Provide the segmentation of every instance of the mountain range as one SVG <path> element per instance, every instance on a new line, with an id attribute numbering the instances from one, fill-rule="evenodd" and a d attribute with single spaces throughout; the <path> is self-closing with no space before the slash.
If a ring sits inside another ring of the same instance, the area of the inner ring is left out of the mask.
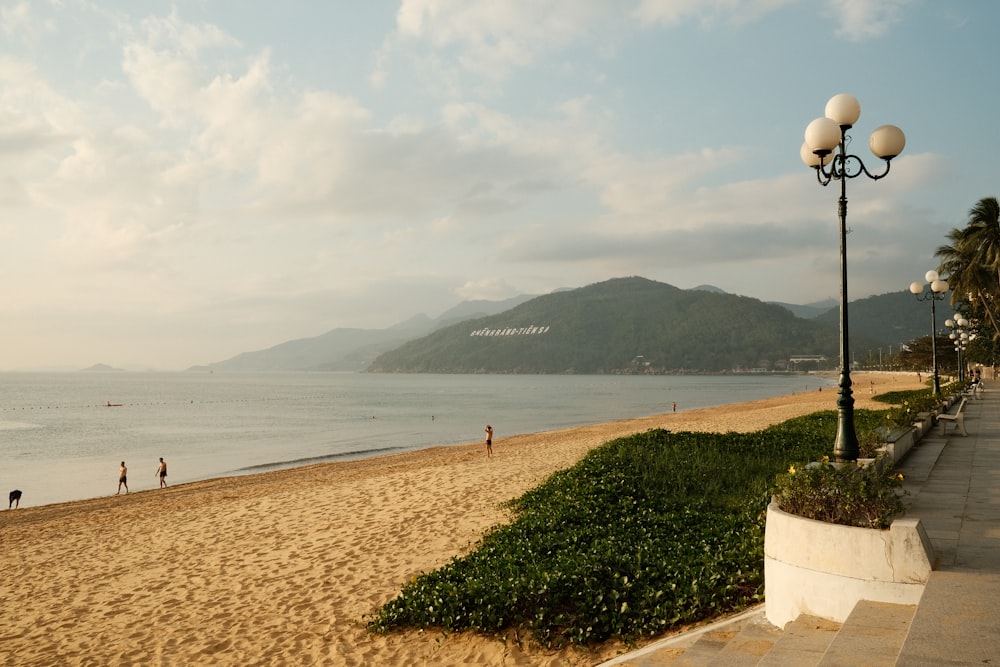
<path id="1" fill-rule="evenodd" d="M 795 355 L 824 355 L 835 365 L 838 357 L 839 308 L 835 300 L 803 305 L 766 302 L 729 294 L 708 284 L 686 290 L 640 277 L 614 279 L 577 289 L 560 290 L 547 295 L 524 295 L 501 301 L 465 301 L 434 319 L 422 314 L 385 329 L 338 328 L 318 336 L 289 341 L 264 349 L 245 353 L 191 370 L 243 372 L 262 371 L 326 371 L 591 373 L 633 372 L 642 367 L 673 371 L 721 372 L 741 368 L 771 367 Z M 850 303 L 853 358 L 890 351 L 903 343 L 930 333 L 928 307 L 903 290 Z M 509 333 L 532 328 L 550 327 L 545 333 Z M 475 332 L 507 331 L 506 335 L 469 335 Z M 490 350 L 482 342 L 499 343 Z"/>

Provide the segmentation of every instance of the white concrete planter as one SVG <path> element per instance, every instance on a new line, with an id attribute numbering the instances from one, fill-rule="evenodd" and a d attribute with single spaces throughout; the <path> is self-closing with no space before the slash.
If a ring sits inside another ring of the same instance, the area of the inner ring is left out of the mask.
<path id="1" fill-rule="evenodd" d="M 932 413 L 928 412 L 918 413 L 917 418 L 913 425 L 917 431 L 916 438 L 918 441 L 932 429 L 934 422 Z"/>
<path id="2" fill-rule="evenodd" d="M 779 510 L 773 499 L 767 510 L 765 537 L 765 613 L 768 621 L 780 628 L 804 612 L 842 623 L 860 599 L 903 604 L 915 604 L 919 601 L 930 573 L 933 556 L 932 548 L 919 519 L 896 519 L 888 531 L 838 525 L 804 518 Z"/>
<path id="3" fill-rule="evenodd" d="M 916 443 L 924 432 L 918 430 L 914 427 L 895 428 L 887 437 L 884 449 L 890 457 L 893 465 L 899 462 Z"/>

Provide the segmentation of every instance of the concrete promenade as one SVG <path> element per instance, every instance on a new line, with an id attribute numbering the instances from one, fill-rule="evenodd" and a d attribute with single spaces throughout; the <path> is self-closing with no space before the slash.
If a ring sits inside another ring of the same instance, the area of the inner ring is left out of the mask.
<path id="1" fill-rule="evenodd" d="M 962 436 L 953 423 L 948 423 L 945 436 L 935 426 L 895 468 L 904 474 L 906 516 L 920 519 L 934 550 L 934 568 L 917 606 L 860 604 L 856 615 L 842 625 L 811 617 L 790 624 L 783 632 L 765 622 L 762 609 L 750 610 L 739 617 L 694 631 L 689 638 L 673 637 L 603 664 L 627 667 L 658 667 L 668 665 L 744 665 L 853 667 L 893 665 L 901 667 L 1000 666 L 1000 381 L 985 381 L 986 392 L 967 400 L 965 427 L 969 436 Z M 791 651 L 777 649 L 789 643 L 794 647 Z M 803 648 L 809 643 L 816 645 L 809 652 Z"/>
<path id="2" fill-rule="evenodd" d="M 921 520 L 934 548 L 934 568 L 919 604 L 897 664 L 907 667 L 955 665 L 1000 665 L 1000 382 L 986 380 L 982 399 L 971 398 L 967 401 L 966 438 L 958 434 L 950 423 L 945 437 L 939 436 L 937 428 L 928 434 L 897 467 L 905 476 L 904 488 L 909 490 L 907 515 Z"/>

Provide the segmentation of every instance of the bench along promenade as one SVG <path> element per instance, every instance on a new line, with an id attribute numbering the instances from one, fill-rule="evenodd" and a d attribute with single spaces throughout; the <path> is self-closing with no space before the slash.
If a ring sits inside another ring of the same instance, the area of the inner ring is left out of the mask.
<path id="1" fill-rule="evenodd" d="M 1000 384 L 993 383 L 960 398 L 935 428 L 929 429 L 894 468 L 904 475 L 905 523 L 918 522 L 929 560 L 929 572 L 919 583 L 922 589 L 910 605 L 860 599 L 845 618 L 836 620 L 804 612 L 780 628 L 769 622 L 765 605 L 607 661 L 601 667 L 728 666 L 920 667 L 1000 665 Z"/>
<path id="2" fill-rule="evenodd" d="M 946 428 L 949 423 L 954 423 L 958 432 L 963 436 L 968 436 L 964 423 L 966 403 L 968 399 L 963 396 L 954 410 L 937 416 L 940 432 L 943 437 L 946 433 Z"/>

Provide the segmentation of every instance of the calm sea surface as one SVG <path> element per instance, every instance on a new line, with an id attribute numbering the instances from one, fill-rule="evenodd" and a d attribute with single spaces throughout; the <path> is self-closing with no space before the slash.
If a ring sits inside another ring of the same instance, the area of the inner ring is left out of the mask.
<path id="1" fill-rule="evenodd" d="M 190 373 L 0 373 L 0 490 L 22 489 L 24 507 L 114 494 L 120 460 L 127 462 L 132 492 L 157 487 L 154 475 L 159 456 L 168 461 L 171 484 L 431 447 L 481 441 L 486 422 L 494 426 L 497 449 L 506 436 L 668 412 L 675 401 L 679 411 L 758 399 L 832 386 L 832 382 L 814 376 L 649 376 L 413 375 L 335 373 L 200 374 Z"/>

